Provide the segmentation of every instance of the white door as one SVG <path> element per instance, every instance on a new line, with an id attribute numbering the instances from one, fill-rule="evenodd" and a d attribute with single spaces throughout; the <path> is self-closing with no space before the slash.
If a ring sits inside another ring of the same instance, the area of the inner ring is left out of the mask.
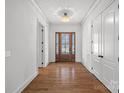
<path id="1" fill-rule="evenodd" d="M 113 93 L 117 93 L 118 85 L 118 72 L 119 74 L 118 69 L 119 65 L 118 61 L 119 53 L 118 48 L 119 50 L 118 44 L 119 46 L 118 35 L 119 30 L 118 27 L 118 3 L 116 3 L 114 4 L 107 9 L 102 15 L 102 24 L 103 28 L 102 26 L 103 34 L 103 49 L 102 53 L 103 57 L 101 60 L 103 64 L 103 82 Z"/>
<path id="2" fill-rule="evenodd" d="M 102 56 L 102 34 L 101 25 L 102 21 L 101 23 L 102 18 L 100 14 L 99 16 L 96 17 L 93 22 L 93 24 L 92 28 L 93 26 L 92 31 L 92 54 L 93 64 L 92 62 L 93 66 L 93 72 L 100 80 L 102 77 L 102 62 L 100 61 Z"/>

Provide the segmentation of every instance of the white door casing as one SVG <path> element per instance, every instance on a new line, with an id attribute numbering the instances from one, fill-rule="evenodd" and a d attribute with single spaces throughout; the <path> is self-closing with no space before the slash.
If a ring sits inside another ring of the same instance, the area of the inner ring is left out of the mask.
<path id="1" fill-rule="evenodd" d="M 44 53 L 44 30 L 45 32 L 44 26 L 39 23 L 38 22 L 39 27 L 38 28 L 38 67 L 44 67 L 44 56 L 45 58 Z"/>

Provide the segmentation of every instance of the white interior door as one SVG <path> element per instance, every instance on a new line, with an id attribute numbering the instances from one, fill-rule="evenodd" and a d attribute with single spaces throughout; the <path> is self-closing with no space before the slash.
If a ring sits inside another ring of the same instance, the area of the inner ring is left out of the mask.
<path id="1" fill-rule="evenodd" d="M 118 72 L 119 74 L 118 69 L 119 65 L 118 60 L 119 55 L 117 54 L 119 53 L 118 48 L 119 50 L 118 44 L 119 46 L 118 35 L 119 30 L 118 27 L 118 3 L 115 3 L 115 4 L 107 9 L 102 15 L 103 19 L 102 17 L 103 33 L 103 49 L 102 53 L 103 57 L 102 59 L 103 65 L 103 82 L 113 93 L 117 93 L 118 83 L 118 75 L 119 77 Z"/>
<path id="2" fill-rule="evenodd" d="M 102 45 L 102 37 L 101 22 L 101 15 L 100 15 L 98 16 L 97 16 L 93 22 L 92 37 L 92 55 L 93 59 L 92 57 L 93 61 L 93 64 L 92 62 L 93 66 L 93 70 L 95 75 L 100 79 L 101 79 L 102 75 L 102 62 L 100 61 L 101 59 L 102 47 L 101 43 Z"/>

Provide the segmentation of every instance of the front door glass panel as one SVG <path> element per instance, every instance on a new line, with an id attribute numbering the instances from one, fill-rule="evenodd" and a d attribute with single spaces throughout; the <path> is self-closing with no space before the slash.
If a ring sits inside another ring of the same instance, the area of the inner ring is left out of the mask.
<path id="1" fill-rule="evenodd" d="M 59 61 L 62 62 L 71 61 L 69 62 L 75 61 L 75 33 L 73 32 L 56 32 L 56 61 L 59 62 Z"/>

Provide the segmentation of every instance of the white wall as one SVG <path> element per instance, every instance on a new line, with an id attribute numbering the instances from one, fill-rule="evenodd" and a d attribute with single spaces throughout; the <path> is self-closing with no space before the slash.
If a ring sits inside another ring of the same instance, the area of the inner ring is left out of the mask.
<path id="1" fill-rule="evenodd" d="M 30 80 L 34 78 L 37 74 L 37 59 L 36 55 L 37 51 L 36 52 L 37 44 L 37 18 L 46 28 L 46 36 L 45 38 L 46 42 L 45 44 L 46 50 L 45 54 L 46 56 L 45 60 L 47 65 L 48 59 L 48 43 L 48 25 L 46 22 L 45 18 L 41 17 L 40 13 L 37 12 L 39 11 L 36 11 L 35 7 L 31 6 L 34 4 L 32 4 L 27 0 L 6 0 L 6 30 L 5 34 L 6 38 L 5 37 L 6 45 L 6 64 L 5 62 L 6 68 L 6 74 L 5 72 L 6 78 L 6 93 L 17 93 L 20 89 L 24 87 L 24 85 L 30 82 Z"/>
<path id="2" fill-rule="evenodd" d="M 81 54 L 82 56 L 81 51 L 81 44 L 82 46 L 81 41 L 81 25 L 79 24 L 52 24 L 50 25 L 49 40 L 49 62 L 55 62 L 55 32 L 75 32 L 76 34 L 76 62 L 81 62 Z"/>

